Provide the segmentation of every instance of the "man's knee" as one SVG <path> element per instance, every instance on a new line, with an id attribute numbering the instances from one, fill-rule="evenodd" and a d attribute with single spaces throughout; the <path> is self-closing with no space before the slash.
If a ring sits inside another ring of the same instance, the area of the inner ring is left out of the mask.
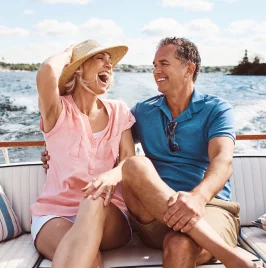
<path id="1" fill-rule="evenodd" d="M 184 253 L 187 254 L 191 255 L 196 256 L 200 254 L 202 250 L 202 248 L 194 242 L 191 238 L 186 235 L 179 232 L 169 232 L 165 237 L 163 243 L 164 254 L 166 255 L 173 254 L 183 255 Z"/>
<path id="2" fill-rule="evenodd" d="M 132 177 L 136 178 L 141 178 L 144 173 L 150 165 L 152 165 L 151 161 L 146 157 L 144 156 L 133 156 L 126 160 L 126 161 L 123 165 L 122 170 L 123 178 L 123 182 L 127 182 L 126 183 L 132 179 Z"/>

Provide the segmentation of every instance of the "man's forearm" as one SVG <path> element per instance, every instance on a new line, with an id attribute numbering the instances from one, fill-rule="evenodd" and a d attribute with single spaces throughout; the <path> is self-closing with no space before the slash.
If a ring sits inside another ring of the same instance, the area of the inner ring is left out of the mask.
<path id="1" fill-rule="evenodd" d="M 204 199 L 207 203 L 213 198 L 221 191 L 225 184 L 232 174 L 232 159 L 230 156 L 229 158 L 224 156 L 223 154 L 219 154 L 212 160 L 208 168 L 205 173 L 204 177 L 199 185 L 194 188 L 192 192 L 200 194 Z"/>

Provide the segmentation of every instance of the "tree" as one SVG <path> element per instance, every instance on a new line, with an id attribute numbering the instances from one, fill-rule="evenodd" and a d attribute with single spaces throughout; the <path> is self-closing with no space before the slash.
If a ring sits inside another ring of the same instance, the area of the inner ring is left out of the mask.
<path id="1" fill-rule="evenodd" d="M 255 56 L 253 63 L 255 64 L 259 64 L 260 62 L 260 58 L 257 56 Z"/>

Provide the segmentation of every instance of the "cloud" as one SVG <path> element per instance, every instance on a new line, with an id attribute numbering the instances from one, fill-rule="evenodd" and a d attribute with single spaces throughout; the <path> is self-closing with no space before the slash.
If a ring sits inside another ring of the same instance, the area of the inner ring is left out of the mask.
<path id="1" fill-rule="evenodd" d="M 260 45 L 265 44 L 266 46 L 266 34 L 262 35 L 257 34 L 257 35 L 252 36 L 250 39 L 250 41 L 256 43 L 258 45 Z"/>
<path id="2" fill-rule="evenodd" d="M 26 15 L 30 15 L 35 13 L 35 11 L 33 10 L 26 9 L 26 11 L 25 9 L 23 13 Z"/>
<path id="3" fill-rule="evenodd" d="M 160 18 L 150 22 L 141 29 L 141 30 L 145 35 L 150 36 L 166 37 L 167 36 L 177 36 L 181 37 L 185 36 L 188 37 L 208 35 L 214 35 L 219 34 L 220 30 L 219 27 L 208 19 L 201 19 L 193 20 L 189 23 L 183 24 L 178 23 L 176 20 L 169 18 Z"/>
<path id="4" fill-rule="evenodd" d="M 236 21 L 233 21 L 226 30 L 228 32 L 232 34 L 243 34 L 247 33 L 254 27 L 255 23 L 253 20 L 240 20 Z"/>
<path id="5" fill-rule="evenodd" d="M 123 32 L 122 28 L 118 25 L 112 20 L 108 20 L 93 18 L 91 19 L 90 19 L 83 24 L 81 25 L 80 30 L 86 33 L 87 37 L 88 36 L 91 34 L 97 35 L 100 36 L 104 36 L 107 38 L 119 38 L 123 36 Z"/>
<path id="6" fill-rule="evenodd" d="M 31 2 L 43 3 L 48 4 L 82 4 L 80 5 L 89 4 L 87 3 L 91 0 L 31 0 Z"/>
<path id="7" fill-rule="evenodd" d="M 149 36 L 157 36 L 161 37 L 168 36 L 175 36 L 173 35 L 183 36 L 185 32 L 185 30 L 184 26 L 176 21 L 176 20 L 168 18 L 160 18 L 150 22 L 141 29 L 141 31 L 145 34 Z"/>
<path id="8" fill-rule="evenodd" d="M 248 55 L 251 59 L 251 55 L 266 55 L 266 35 L 257 35 L 247 38 L 243 37 L 227 38 L 218 35 L 212 36 L 197 36 L 195 39 L 190 39 L 198 46 L 202 60 L 202 65 L 206 66 L 229 65 L 236 65 L 243 57 L 246 48 L 248 51 Z M 74 40 L 61 40 L 57 42 L 50 42 L 48 41 L 40 43 L 31 43 L 24 45 L 18 45 L 14 43 L 7 47 L 0 43 L 0 50 L 2 54 L 8 62 L 23 62 L 27 63 L 38 62 L 42 62 L 51 55 L 54 55 L 63 51 L 70 45 L 77 42 L 77 38 Z M 134 64 L 152 64 L 157 45 L 160 40 L 159 36 L 143 36 L 136 38 L 124 38 L 123 43 L 129 46 L 129 51 L 121 63 Z M 101 41 L 102 44 L 107 44 L 106 39 Z M 114 40 L 107 43 L 109 44 L 114 44 Z M 82 39 L 78 41 L 84 40 L 84 35 Z"/>
<path id="9" fill-rule="evenodd" d="M 100 36 L 108 39 L 121 38 L 123 34 L 122 28 L 118 25 L 112 20 L 105 20 L 93 18 L 80 25 L 76 25 L 70 22 L 60 22 L 56 20 L 45 20 L 40 22 L 34 26 L 36 30 L 36 34 L 43 36 L 48 36 L 52 37 L 59 36 L 64 36 L 68 37 L 71 36 L 75 36 L 84 39 L 84 36 L 90 36 L 90 38 L 96 38 Z"/>
<path id="10" fill-rule="evenodd" d="M 125 57 L 122 61 L 122 63 L 124 63 L 136 65 L 144 65 L 146 64 L 151 65 L 153 61 L 155 52 L 156 52 L 156 48 L 160 39 L 161 38 L 155 37 L 140 37 L 136 38 L 130 38 L 125 41 L 129 48 L 129 50 Z"/>
<path id="11" fill-rule="evenodd" d="M 161 37 L 172 36 L 178 36 L 182 37 L 182 35 L 175 32 L 167 30 L 167 25 L 178 25 L 186 37 L 195 43 L 199 48 L 202 59 L 203 65 L 217 66 L 218 65 L 237 65 L 239 61 L 241 61 L 244 55 L 245 49 L 248 49 L 248 54 L 262 54 L 266 55 L 266 32 L 261 33 L 257 32 L 258 30 L 263 31 L 265 25 L 261 22 L 257 24 L 261 26 L 256 30 L 254 28 L 250 35 L 246 35 L 242 37 L 237 36 L 227 37 L 215 23 L 208 19 L 201 19 L 193 20 L 189 22 L 180 24 L 174 19 L 161 19 L 149 22 L 142 29 L 142 33 L 144 34 L 145 44 L 139 39 L 139 47 L 137 46 L 137 42 L 131 42 L 129 48 L 131 52 L 129 59 L 135 62 L 140 61 L 140 57 L 133 57 L 134 51 L 132 51 L 131 46 L 140 54 L 142 46 L 144 46 L 147 55 L 151 58 L 150 52 L 154 50 Z M 147 56 L 143 56 L 143 59 L 147 59 Z M 151 43 L 150 47 L 147 45 Z"/>
<path id="12" fill-rule="evenodd" d="M 34 26 L 36 28 L 37 34 L 41 35 L 42 36 L 53 36 L 51 37 L 57 36 L 68 35 L 68 36 L 72 35 L 76 35 L 78 32 L 78 27 L 70 22 L 59 22 L 56 20 L 45 20 L 41 22 Z"/>
<path id="13" fill-rule="evenodd" d="M 266 21 L 263 21 L 256 23 L 254 27 L 252 28 L 254 28 L 255 32 L 260 33 L 265 33 L 266 35 Z"/>
<path id="14" fill-rule="evenodd" d="M 189 34 L 192 35 L 214 35 L 219 34 L 220 30 L 219 27 L 208 19 L 196 19 L 198 20 L 193 20 L 188 24 L 186 25 L 186 29 Z"/>
<path id="15" fill-rule="evenodd" d="M 265 46 L 262 45 L 263 43 L 266 44 L 266 35 L 262 36 L 258 35 L 257 36 L 238 38 L 226 38 L 221 36 L 211 37 L 207 37 L 204 39 L 197 42 L 203 61 L 203 65 L 237 65 L 241 61 L 244 56 L 245 49 L 249 50 L 248 51 L 248 55 L 257 54 L 265 55 L 266 51 Z"/>
<path id="16" fill-rule="evenodd" d="M 23 37 L 27 37 L 29 34 L 28 30 L 21 28 L 9 28 L 5 26 L 1 25 L 0 26 L 0 36 L 8 36 Z"/>
<path id="17" fill-rule="evenodd" d="M 231 4 L 241 1 L 239 0 L 216 0 L 218 1 L 227 3 Z"/>
<path id="18" fill-rule="evenodd" d="M 7 48 L 1 48 L 1 43 L 0 45 L 1 51 L 5 57 L 6 61 L 12 63 L 12 62 L 17 63 L 17 62 L 30 63 L 40 63 L 50 56 L 60 52 L 64 51 L 67 46 L 62 46 L 60 43 L 56 42 L 48 42 L 46 43 L 29 43 L 25 45 L 20 45 L 14 44 Z"/>
<path id="19" fill-rule="evenodd" d="M 183 8 L 187 10 L 194 11 L 210 11 L 213 7 L 213 2 L 209 0 L 161 0 L 161 2 L 162 6 L 167 7 L 178 7 Z"/>
<path id="20" fill-rule="evenodd" d="M 233 21 L 226 30 L 228 32 L 235 35 L 241 35 L 250 36 L 250 35 L 255 33 L 262 34 L 266 34 L 266 20 L 262 21 L 246 20 L 240 20 L 236 21 Z"/>

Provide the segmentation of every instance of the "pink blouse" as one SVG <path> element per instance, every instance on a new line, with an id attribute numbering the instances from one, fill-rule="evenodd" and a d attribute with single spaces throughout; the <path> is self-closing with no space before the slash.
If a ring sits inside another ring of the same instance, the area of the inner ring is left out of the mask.
<path id="1" fill-rule="evenodd" d="M 46 133 L 43 132 L 46 143 L 47 150 L 50 156 L 49 167 L 47 171 L 47 179 L 40 196 L 35 203 L 31 205 L 31 213 L 36 216 L 47 215 L 70 216 L 76 215 L 78 210 L 79 204 L 84 194 L 81 190 L 84 187 L 94 178 L 100 174 L 113 168 L 119 153 L 119 145 L 122 132 L 129 128 L 135 123 L 135 119 L 128 108 L 123 102 L 114 100 L 102 100 L 107 110 L 109 117 L 109 122 L 104 132 L 96 139 L 93 138 L 93 134 L 87 116 L 80 112 L 71 95 L 61 97 L 62 101 L 62 111 L 56 124 L 50 132 Z M 121 184 L 118 184 L 111 202 L 118 206 L 121 210 L 127 211 L 122 196 L 122 189 Z M 43 130 L 42 119 L 40 125 L 42 132 Z"/>

